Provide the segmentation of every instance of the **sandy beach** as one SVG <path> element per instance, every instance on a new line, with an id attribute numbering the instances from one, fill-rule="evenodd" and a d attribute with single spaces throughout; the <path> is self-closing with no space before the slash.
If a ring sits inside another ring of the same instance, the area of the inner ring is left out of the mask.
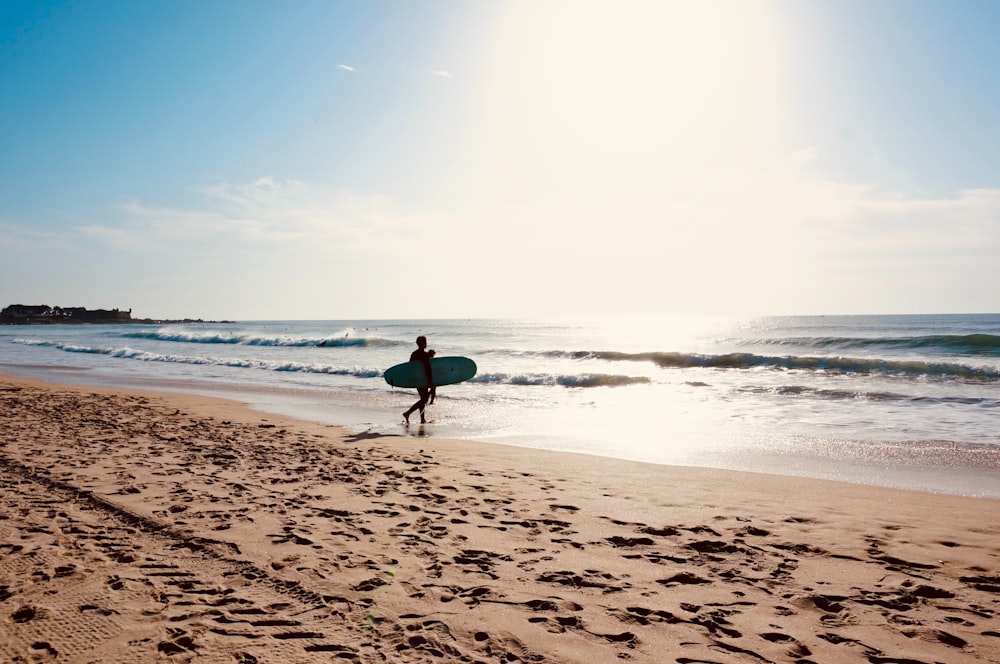
<path id="1" fill-rule="evenodd" d="M 253 412 L 236 403 L 202 397 L 46 384 L 0 376 L 0 662 L 331 662 L 868 662 L 873 663 L 1000 662 L 1000 502 L 793 478 L 645 464 L 419 436 L 352 434 L 339 428 Z"/>

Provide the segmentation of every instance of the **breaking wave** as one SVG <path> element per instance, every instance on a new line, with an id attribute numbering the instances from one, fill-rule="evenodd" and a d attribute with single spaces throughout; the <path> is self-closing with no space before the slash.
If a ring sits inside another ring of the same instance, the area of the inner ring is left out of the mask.
<path id="1" fill-rule="evenodd" d="M 51 347 L 65 352 L 94 354 L 117 358 L 149 362 L 158 362 L 197 365 L 204 365 L 265 370 L 283 372 L 297 372 L 373 378 L 383 375 L 381 369 L 358 367 L 339 367 L 319 364 L 290 361 L 272 361 L 255 359 L 204 357 L 154 353 L 127 347 L 111 348 L 81 346 L 44 341 L 18 339 L 14 342 L 30 345 Z"/>
<path id="2" fill-rule="evenodd" d="M 375 337 L 357 336 L 352 328 L 333 335 L 313 337 L 275 336 L 210 332 L 200 332 L 165 330 L 126 332 L 121 337 L 126 338 L 183 343 L 245 345 L 249 346 L 320 347 L 361 347 L 407 345 L 402 342 Z"/>
<path id="3" fill-rule="evenodd" d="M 959 352 L 977 355 L 1000 355 L 1000 336 L 982 333 L 963 335 L 932 335 L 901 337 L 795 337 L 756 340 L 755 344 L 780 346 L 813 347 L 820 349 L 905 349 L 938 350 L 946 352 Z"/>
<path id="4" fill-rule="evenodd" d="M 584 388 L 591 387 L 615 387 L 636 384 L 650 383 L 650 378 L 620 375 L 598 374 L 554 375 L 556 374 L 524 374 L 486 373 L 475 376 L 470 382 L 497 384 L 532 386 L 558 386 Z"/>
<path id="5" fill-rule="evenodd" d="M 979 367 L 956 363 L 895 359 L 806 356 L 770 356 L 751 353 L 699 354 L 668 352 L 627 353 L 613 351 L 599 352 L 581 352 L 552 351 L 546 355 L 576 359 L 595 359 L 609 361 L 638 361 L 651 362 L 664 368 L 768 369 L 783 370 L 818 371 L 832 373 L 873 374 L 877 373 L 905 376 L 922 376 L 979 380 L 994 380 L 1000 377 L 1000 368 Z"/>
<path id="6" fill-rule="evenodd" d="M 67 352 L 93 354 L 139 361 L 218 366 L 276 371 L 313 373 L 371 378 L 382 377 L 382 369 L 355 367 L 338 367 L 320 364 L 289 361 L 274 361 L 255 359 L 208 357 L 154 353 L 128 347 L 112 348 L 75 345 L 43 340 L 15 339 L 15 343 L 53 348 Z M 559 386 L 580 388 L 599 387 L 613 387 L 647 383 L 651 382 L 649 378 L 612 374 L 585 373 L 569 375 L 547 374 L 486 373 L 475 376 L 470 382 L 489 384 L 532 386 Z"/>
<path id="7" fill-rule="evenodd" d="M 990 408 L 1000 408 L 1000 399 L 968 396 L 929 396 L 905 394 L 892 392 L 842 389 L 825 389 L 799 385 L 785 385 L 781 386 L 752 386 L 741 388 L 739 391 L 754 394 L 768 394 L 780 396 L 816 398 L 837 401 L 841 400 L 887 402 L 909 402 L 915 404 L 952 404 Z"/>
<path id="8" fill-rule="evenodd" d="M 725 370 L 766 370 L 812 372 L 835 374 L 878 374 L 914 378 L 959 379 L 977 381 L 994 381 L 1000 378 L 1000 367 L 976 366 L 951 362 L 937 362 L 915 359 L 856 358 L 835 356 L 773 356 L 750 353 L 703 354 L 671 352 L 652 352 L 630 353 L 614 351 L 547 351 L 539 354 L 549 357 L 616 362 L 649 362 L 665 369 L 703 368 Z M 251 367 L 283 371 L 304 371 L 322 373 L 347 373 L 360 376 L 380 376 L 380 369 L 345 370 L 315 363 L 231 358 L 202 357 L 155 353 L 126 347 L 114 348 L 83 346 L 43 340 L 15 339 L 14 343 L 52 347 L 66 352 L 98 354 L 138 360 Z M 616 386 L 651 382 L 649 378 L 609 373 L 582 373 L 576 374 L 540 374 L 489 373 L 478 376 L 475 382 L 517 385 L 559 385 L 571 387 Z M 236 341 L 228 340 L 209 341 L 197 335 L 185 335 L 203 339 L 194 343 L 239 343 L 267 345 L 265 338 L 251 337 Z M 303 338 L 284 340 L 272 336 L 270 345 L 304 345 Z M 132 333 L 147 338 L 154 332 Z M 346 345 L 352 343 L 336 337 Z"/>

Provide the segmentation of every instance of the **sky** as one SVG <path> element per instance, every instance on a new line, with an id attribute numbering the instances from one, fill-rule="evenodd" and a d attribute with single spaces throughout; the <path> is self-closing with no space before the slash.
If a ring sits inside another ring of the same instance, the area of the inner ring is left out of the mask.
<path id="1" fill-rule="evenodd" d="M 990 0 L 483 0 L 288 0 L 153 0 L 7 1 L 0 3 L 0 306 L 15 303 L 131 309 L 136 317 L 252 320 L 725 314 L 951 313 L 1000 312 L 1000 3 Z"/>

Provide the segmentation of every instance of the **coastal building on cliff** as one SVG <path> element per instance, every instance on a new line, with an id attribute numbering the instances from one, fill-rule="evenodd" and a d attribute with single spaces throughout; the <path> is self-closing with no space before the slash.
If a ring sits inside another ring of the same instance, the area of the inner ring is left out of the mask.
<path id="1" fill-rule="evenodd" d="M 125 312 L 118 309 L 106 310 L 102 309 L 88 310 L 84 307 L 51 307 L 47 305 L 32 305 L 15 304 L 5 307 L 0 313 L 0 324 L 41 324 L 64 323 L 95 323 L 126 322 L 131 321 L 131 309 Z"/>

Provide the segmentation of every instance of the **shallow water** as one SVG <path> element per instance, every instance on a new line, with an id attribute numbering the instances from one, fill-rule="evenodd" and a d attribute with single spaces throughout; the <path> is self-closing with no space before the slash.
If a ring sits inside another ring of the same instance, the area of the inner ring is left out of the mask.
<path id="1" fill-rule="evenodd" d="M 273 321 L 223 324 L 0 327 L 0 370 L 60 382 L 133 386 L 235 396 L 260 409 L 374 432 L 456 437 L 665 463 L 765 471 L 971 495 L 1000 496 L 1000 315 L 954 316 L 837 316 L 752 318 L 680 318 L 550 321 L 479 320 L 457 321 Z M 408 359 L 418 333 L 426 335 L 439 355 L 471 356 L 480 367 L 473 381 L 439 388 L 439 400 L 427 410 L 431 425 L 405 428 L 400 414 L 416 399 L 413 390 L 392 390 L 380 377 L 385 368 Z"/>

